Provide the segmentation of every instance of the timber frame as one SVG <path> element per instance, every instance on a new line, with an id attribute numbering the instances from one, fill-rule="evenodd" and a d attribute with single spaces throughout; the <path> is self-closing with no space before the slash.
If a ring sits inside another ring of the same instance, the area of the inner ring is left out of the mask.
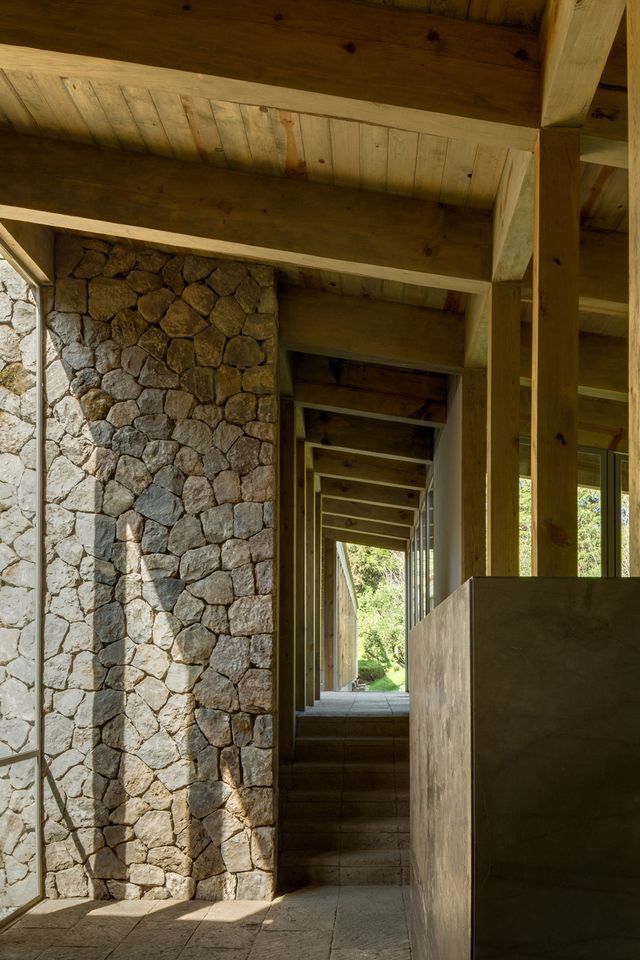
<path id="1" fill-rule="evenodd" d="M 640 400 L 637 158 L 640 154 L 639 0 L 526 0 L 533 13 L 518 24 L 467 19 L 469 4 L 450 3 L 456 16 L 348 0 L 284 0 L 273 9 L 256 0 L 229 5 L 117 0 L 0 3 L 0 248 L 21 273 L 42 286 L 54 278 L 54 231 L 80 231 L 144 244 L 273 264 L 280 272 L 281 492 L 294 514 L 281 523 L 281 583 L 295 579 L 290 605 L 281 604 L 280 630 L 289 643 L 306 631 L 303 658 L 281 653 L 280 671 L 295 687 L 299 710 L 320 690 L 314 638 L 321 637 L 322 556 L 327 543 L 341 539 L 406 551 L 449 417 L 453 383 L 461 383 L 460 580 L 473 574 L 517 575 L 518 440 L 531 437 L 534 515 L 533 566 L 539 575 L 572 575 L 576 566 L 575 463 L 579 443 L 631 452 L 632 568 L 640 570 Z M 280 750 L 290 750 L 293 730 L 283 725 Z M 627 6 L 628 66 L 621 23 Z M 627 197 L 626 167 L 633 181 Z"/>

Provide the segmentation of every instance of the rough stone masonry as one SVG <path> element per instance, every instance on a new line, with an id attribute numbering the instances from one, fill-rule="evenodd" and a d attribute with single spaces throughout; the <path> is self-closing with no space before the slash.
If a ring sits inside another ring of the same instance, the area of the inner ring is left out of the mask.
<path id="1" fill-rule="evenodd" d="M 272 895 L 274 856 L 272 641 L 275 480 L 277 302 L 272 268 L 110 244 L 98 239 L 59 235 L 56 250 L 56 282 L 46 320 L 46 484 L 45 749 L 48 771 L 45 786 L 46 893 L 50 896 L 221 898 L 267 898 Z"/>

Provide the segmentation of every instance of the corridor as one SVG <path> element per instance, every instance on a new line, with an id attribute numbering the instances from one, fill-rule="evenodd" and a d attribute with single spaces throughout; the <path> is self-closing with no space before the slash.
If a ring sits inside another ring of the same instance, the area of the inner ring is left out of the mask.
<path id="1" fill-rule="evenodd" d="M 253 901 L 230 901 L 213 903 L 139 900 L 111 902 L 80 900 L 44 901 L 0 935 L 0 954 L 4 960 L 273 960 L 284 957 L 300 960 L 410 960 L 406 911 L 408 888 L 388 886 L 334 887 L 310 888 L 278 898 L 271 904 Z"/>

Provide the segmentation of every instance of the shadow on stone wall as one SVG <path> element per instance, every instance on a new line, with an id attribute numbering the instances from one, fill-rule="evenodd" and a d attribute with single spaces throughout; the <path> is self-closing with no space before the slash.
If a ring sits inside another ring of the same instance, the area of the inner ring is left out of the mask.
<path id="1" fill-rule="evenodd" d="M 273 887 L 272 661 L 276 300 L 272 269 L 114 245 L 99 240 L 60 236 L 57 245 L 57 282 L 47 321 L 47 659 L 45 663 L 47 775 L 45 839 L 48 895 L 206 899 L 270 897 Z"/>

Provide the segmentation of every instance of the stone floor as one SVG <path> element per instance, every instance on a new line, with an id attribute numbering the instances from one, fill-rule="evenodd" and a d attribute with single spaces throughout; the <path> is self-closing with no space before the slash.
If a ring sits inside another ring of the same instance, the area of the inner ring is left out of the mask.
<path id="1" fill-rule="evenodd" d="M 322 694 L 320 700 L 316 701 L 313 707 L 308 707 L 304 712 L 304 716 L 373 716 L 377 717 L 392 716 L 407 716 L 409 712 L 409 694 L 401 692 L 386 693 L 382 692 L 353 693 L 348 692 L 327 692 Z"/>
<path id="2" fill-rule="evenodd" d="M 245 901 L 226 902 L 128 901 L 110 902 L 83 900 L 44 901 L 0 935 L 0 958 L 8 960 L 138 960 L 326 960 L 410 960 L 406 914 L 408 888 L 388 886 L 311 887 L 280 897 L 271 904 Z"/>

